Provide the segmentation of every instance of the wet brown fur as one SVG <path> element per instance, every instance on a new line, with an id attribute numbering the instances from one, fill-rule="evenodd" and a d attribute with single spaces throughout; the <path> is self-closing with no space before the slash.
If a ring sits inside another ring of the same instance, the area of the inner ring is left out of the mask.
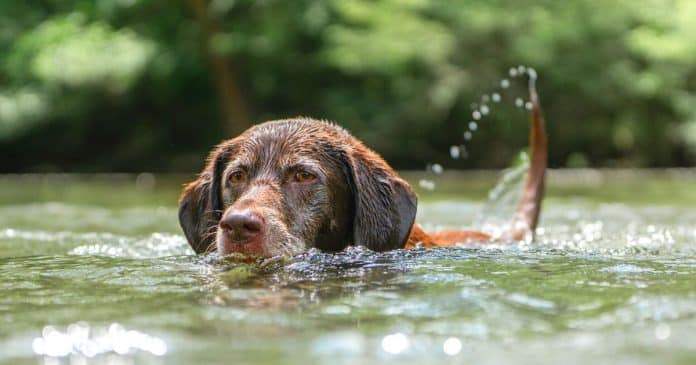
<path id="1" fill-rule="evenodd" d="M 264 234 L 265 255 L 298 253 L 311 247 L 335 252 L 351 245 L 362 245 L 377 251 L 405 248 L 448 246 L 459 243 L 492 241 L 492 237 L 482 232 L 457 230 L 427 233 L 414 223 L 417 203 L 416 195 L 411 188 L 381 157 L 343 129 L 331 123 L 307 118 L 297 118 L 263 123 L 251 128 L 235 138 L 221 143 L 210 154 L 206 165 L 199 177 L 184 188 L 180 201 L 179 219 L 188 241 L 197 253 L 215 251 L 220 241 L 218 224 L 226 212 L 242 209 L 254 209 L 262 214 L 267 222 Z M 532 235 L 538 219 L 541 204 L 546 163 L 546 139 L 543 120 L 535 91 L 530 83 L 533 105 L 530 136 L 532 155 L 529 176 L 509 230 L 501 239 L 518 240 Z M 296 167 L 313 169 L 318 177 L 316 184 L 304 185 L 291 182 L 287 177 Z M 240 166 L 249 170 L 249 181 L 242 185 L 227 184 L 229 171 Z"/>

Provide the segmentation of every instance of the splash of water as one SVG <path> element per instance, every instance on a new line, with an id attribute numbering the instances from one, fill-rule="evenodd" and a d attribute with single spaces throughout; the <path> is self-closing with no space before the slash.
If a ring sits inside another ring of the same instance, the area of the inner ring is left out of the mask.
<path id="1" fill-rule="evenodd" d="M 480 103 L 471 103 L 472 112 L 471 119 L 466 125 L 466 129 L 462 136 L 463 138 L 463 143 L 459 145 L 453 145 L 449 147 L 451 159 L 467 158 L 468 156 L 466 145 L 473 139 L 474 133 L 478 131 L 480 127 L 487 117 L 492 115 L 493 110 L 489 105 L 490 102 L 499 103 L 503 101 L 502 95 L 511 85 L 511 80 L 507 78 L 502 78 L 498 84 L 498 88 L 489 94 L 482 94 L 480 98 Z M 514 67 L 509 67 L 508 74 L 510 78 L 521 78 L 526 77 L 530 82 L 534 82 L 537 78 L 537 74 L 534 68 L 523 65 L 519 65 Z M 516 107 L 531 110 L 533 105 L 530 101 L 526 101 L 521 97 L 516 97 L 511 103 Z M 421 188 L 432 191 L 435 187 L 429 180 L 425 180 L 420 183 Z M 441 166 L 437 164 L 433 164 L 428 166 L 427 170 L 440 174 L 443 170 L 435 171 L 431 166 Z M 504 179 L 509 180 L 509 177 Z"/>
<path id="2" fill-rule="evenodd" d="M 509 218 L 522 192 L 522 187 L 530 165 L 529 158 L 525 153 L 521 153 L 516 163 L 504 171 L 496 184 L 489 193 L 487 202 L 476 220 L 477 226 L 497 237 L 509 229 L 510 222 Z M 502 95 L 511 85 L 510 79 L 504 78 L 499 81 L 498 88 L 489 94 L 482 94 L 480 103 L 472 103 L 472 119 L 466 124 L 467 129 L 463 134 L 463 144 L 450 146 L 449 151 L 452 159 L 466 158 L 468 156 L 466 144 L 472 140 L 475 133 L 492 112 L 489 103 L 500 103 L 503 99 Z M 531 84 L 537 80 L 537 73 L 534 68 L 523 65 L 508 68 L 508 74 L 510 78 L 521 78 L 526 77 Z M 531 101 L 526 101 L 521 97 L 517 97 L 511 102 L 515 107 L 531 110 L 533 106 Z M 418 182 L 420 187 L 426 190 L 435 190 L 435 184 L 430 180 L 423 179 Z M 440 164 L 433 164 L 428 166 L 427 170 L 439 175 L 444 170 Z"/>
<path id="3" fill-rule="evenodd" d="M 502 101 L 502 95 L 511 85 L 511 81 L 507 78 L 503 78 L 499 83 L 499 88 L 490 94 L 483 94 L 480 98 L 482 103 L 471 103 L 472 110 L 472 116 L 473 120 L 468 123 L 468 129 L 464 135 L 464 140 L 469 142 L 472 138 L 472 133 L 478 130 L 479 124 L 484 121 L 485 117 L 491 115 L 492 111 L 488 104 L 490 102 L 498 103 Z M 508 72 L 510 78 L 520 78 L 527 77 L 531 83 L 537 79 L 537 72 L 532 68 L 524 65 L 520 65 L 515 67 L 511 67 Z M 524 108 L 528 110 L 532 109 L 532 103 L 523 99 L 521 96 L 514 99 L 513 105 L 519 108 Z"/>
<path id="4" fill-rule="evenodd" d="M 483 231 L 491 233 L 494 237 L 498 237 L 508 230 L 510 225 L 510 216 L 521 195 L 523 186 L 530 164 L 528 155 L 524 152 L 521 152 L 516 164 L 509 168 L 503 171 L 495 186 L 490 190 L 487 199 L 476 220 L 476 227 L 480 227 Z"/>

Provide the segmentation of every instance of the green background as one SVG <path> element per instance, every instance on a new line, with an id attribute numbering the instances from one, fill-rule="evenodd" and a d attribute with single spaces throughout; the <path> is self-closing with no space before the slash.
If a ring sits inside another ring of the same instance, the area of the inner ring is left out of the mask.
<path id="1" fill-rule="evenodd" d="M 450 168 L 497 168 L 507 165 L 526 143 L 526 117 L 513 100 L 527 97 L 522 80 L 508 76 L 509 68 L 519 65 L 534 67 L 539 75 L 538 87 L 549 125 L 551 167 L 647 167 L 690 166 L 696 162 L 696 4 L 690 0 L 571 1 L 279 0 L 36 0 L 0 1 L 0 172 L 197 171 L 211 146 L 258 121 L 304 115 L 337 121 L 387 158 L 398 169 L 419 169 L 436 162 Z M 462 137 L 472 118 L 472 104 L 498 90 L 503 102 L 493 105 L 468 142 Z M 464 144 L 468 157 L 451 160 L 448 147 Z M 500 81 L 510 77 L 511 88 L 500 91 Z"/>

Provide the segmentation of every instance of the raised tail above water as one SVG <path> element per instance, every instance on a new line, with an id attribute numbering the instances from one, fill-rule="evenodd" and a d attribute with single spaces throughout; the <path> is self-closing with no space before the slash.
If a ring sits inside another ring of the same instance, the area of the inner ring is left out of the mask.
<path id="1" fill-rule="evenodd" d="M 530 158 L 530 165 L 523 190 L 514 213 L 509 229 L 496 239 L 501 241 L 510 241 L 529 240 L 533 238 L 540 214 L 543 197 L 548 154 L 545 124 L 535 86 L 536 74 L 530 70 L 529 77 L 529 88 L 531 107 L 529 140 Z M 496 238 L 482 232 L 462 230 L 449 230 L 427 233 L 416 223 L 412 228 L 404 248 L 448 246 L 470 242 L 477 242 L 494 241 Z"/>
<path id="2" fill-rule="evenodd" d="M 545 186 L 545 178 L 547 166 L 548 150 L 545 123 L 535 85 L 536 75 L 533 71 L 529 73 L 529 90 L 531 107 L 529 140 L 530 160 L 530 165 L 523 190 L 517 205 L 509 230 L 501 236 L 501 240 L 515 240 L 532 239 L 537 225 L 541 209 Z"/>

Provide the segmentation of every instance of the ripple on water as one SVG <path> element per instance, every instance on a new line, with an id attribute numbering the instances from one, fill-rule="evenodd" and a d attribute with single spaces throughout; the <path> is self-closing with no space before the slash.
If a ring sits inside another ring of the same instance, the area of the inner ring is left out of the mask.
<path id="1" fill-rule="evenodd" d="M 63 254 L 67 248 L 69 254 L 78 255 L 142 258 L 148 258 L 194 254 L 183 235 L 164 233 L 152 233 L 144 237 L 128 236 L 102 232 L 88 232 L 84 233 L 63 231 L 55 232 L 35 230 L 31 231 L 8 228 L 0 231 L 0 247 L 7 246 L 10 253 L 16 251 L 20 255 L 43 254 L 59 253 Z M 19 242 L 25 244 L 20 247 Z"/>
<path id="2" fill-rule="evenodd" d="M 98 243 L 78 246 L 70 251 L 70 254 L 77 255 L 99 255 L 115 257 L 146 258 L 150 258 L 192 254 L 192 250 L 183 236 L 161 233 L 153 233 L 147 237 L 138 239 L 121 238 L 113 242 Z"/>
<path id="3" fill-rule="evenodd" d="M 97 332 L 108 335 L 112 320 L 137 331 L 136 342 L 110 343 L 99 356 L 113 356 L 132 362 L 141 355 L 154 357 L 142 362 L 195 363 L 211 356 L 239 363 L 251 358 L 270 363 L 285 360 L 292 363 L 376 363 L 396 360 L 406 363 L 509 363 L 568 362 L 591 353 L 613 363 L 618 353 L 630 363 L 650 363 L 656 357 L 687 356 L 696 350 L 692 337 L 695 312 L 696 238 L 696 212 L 689 208 L 552 202 L 546 206 L 536 242 L 471 245 L 446 249 L 376 252 L 357 247 L 333 254 L 312 250 L 296 257 L 246 264 L 213 257 L 195 258 L 182 235 L 164 225 L 143 233 L 115 227 L 150 214 L 152 210 L 128 210 L 132 217 L 119 217 L 123 212 L 98 212 L 103 220 L 115 219 L 116 223 L 91 221 L 93 228 L 83 227 L 71 219 L 91 213 L 69 208 L 66 226 L 29 226 L 17 223 L 0 228 L 1 322 L 11 334 L 0 346 L 18 358 L 30 358 L 34 354 L 48 354 L 47 346 L 56 343 L 53 354 L 88 358 L 72 338 L 67 326 L 41 332 L 47 323 L 68 324 L 87 319 L 91 330 L 88 339 L 99 344 Z M 422 204 L 418 218 L 428 229 L 465 228 L 463 222 L 473 227 L 478 204 L 451 202 Z M 166 342 L 164 358 L 136 346 L 145 343 L 146 335 Z M 52 206 L 40 208 L 60 211 L 66 207 Z M 129 355 L 118 355 L 128 345 Z M 20 353 L 23 345 L 31 354 Z M 636 352 L 645 358 L 631 357 Z"/>
<path id="4" fill-rule="evenodd" d="M 607 272 L 619 274 L 630 274 L 649 273 L 653 273 L 656 271 L 651 268 L 644 268 L 636 265 L 628 264 L 619 264 L 601 269 L 599 270 L 603 272 Z"/>

